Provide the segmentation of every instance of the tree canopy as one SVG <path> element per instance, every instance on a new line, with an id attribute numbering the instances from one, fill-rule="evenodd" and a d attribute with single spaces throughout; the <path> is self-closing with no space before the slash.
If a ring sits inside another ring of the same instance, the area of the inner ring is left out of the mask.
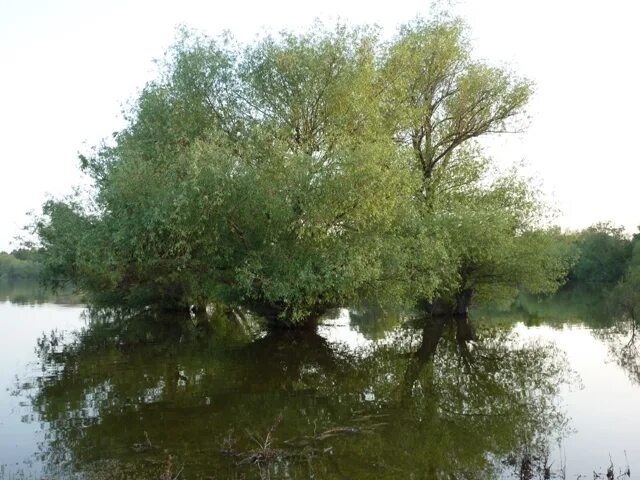
<path id="1" fill-rule="evenodd" d="M 329 308 L 369 301 L 412 304 L 418 301 L 458 295 L 474 286 L 551 291 L 560 283 L 568 265 L 566 252 L 551 245 L 552 232 L 542 230 L 535 192 L 515 174 L 490 175 L 490 162 L 482 157 L 475 138 L 518 128 L 532 88 L 529 81 L 474 59 L 465 25 L 459 20 L 414 21 L 401 28 L 391 42 L 381 41 L 375 28 L 328 27 L 318 24 L 306 33 L 269 36 L 243 47 L 226 37 L 214 39 L 183 31 L 165 58 L 158 79 L 146 85 L 126 115 L 128 126 L 81 160 L 81 167 L 94 181 L 90 204 L 74 198 L 48 201 L 36 226 L 44 252 L 44 277 L 53 286 L 71 281 L 98 301 L 177 309 L 217 302 L 247 306 L 275 323 L 293 326 L 318 317 Z"/>

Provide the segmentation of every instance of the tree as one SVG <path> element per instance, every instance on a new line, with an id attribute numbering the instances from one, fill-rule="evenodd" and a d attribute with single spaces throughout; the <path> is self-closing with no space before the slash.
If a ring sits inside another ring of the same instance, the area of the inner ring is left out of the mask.
<path id="1" fill-rule="evenodd" d="M 457 276 L 439 294 L 439 304 L 435 307 L 465 316 L 473 297 L 485 302 L 510 303 L 521 290 L 532 293 L 553 293 L 564 283 L 566 274 L 576 257 L 576 253 L 569 242 L 565 240 L 558 229 L 542 227 L 541 213 L 545 211 L 535 190 L 514 172 L 489 179 L 476 159 L 464 168 L 461 162 L 449 175 L 457 188 L 444 188 L 448 182 L 441 183 L 434 207 L 444 226 L 449 255 Z"/>
<path id="2" fill-rule="evenodd" d="M 403 28 L 392 44 L 380 43 L 375 29 L 315 26 L 309 33 L 269 36 L 242 49 L 226 38 L 217 41 L 184 32 L 166 57 L 160 78 L 148 84 L 127 114 L 128 126 L 90 155 L 80 157 L 82 167 L 96 183 L 90 206 L 74 199 L 48 203 L 38 224 L 50 282 L 70 281 L 92 293 L 94 300 L 181 310 L 215 301 L 247 306 L 265 316 L 272 324 L 292 326 L 315 321 L 327 309 L 374 299 L 379 303 L 409 303 L 464 289 L 469 265 L 494 254 L 481 241 L 487 230 L 481 222 L 497 221 L 501 246 L 532 243 L 534 223 L 518 224 L 532 209 L 517 181 L 486 187 L 488 163 L 480 159 L 473 139 L 511 128 L 524 109 L 531 88 L 528 81 L 472 60 L 464 26 L 458 21 L 417 21 Z M 554 283 L 558 275 L 551 262 L 537 262 L 546 283 Z M 453 219 L 459 217 L 473 235 L 462 232 Z M 512 270 L 520 269 L 514 253 Z"/>
<path id="3" fill-rule="evenodd" d="M 383 107 L 397 143 L 410 150 L 415 168 L 419 170 L 423 179 L 423 194 L 429 202 L 433 193 L 433 188 L 464 155 L 460 155 L 474 139 L 490 134 L 508 132 L 517 125 L 531 94 L 531 83 L 508 72 L 473 59 L 465 25 L 460 19 L 426 21 L 418 19 L 401 28 L 399 34 L 386 53 L 382 74 L 386 86 Z"/>
<path id="4" fill-rule="evenodd" d="M 627 263 L 626 270 L 620 281 L 613 290 L 611 295 L 615 310 L 624 317 L 628 317 L 632 323 L 632 328 L 634 336 L 636 331 L 637 323 L 640 319 L 640 234 L 636 234 L 630 244 L 631 255 Z"/>
<path id="5" fill-rule="evenodd" d="M 96 180 L 95 211 L 76 209 L 72 201 L 48 205 L 38 229 L 49 258 L 51 277 L 62 276 L 95 293 L 95 298 L 117 299 L 142 306 L 152 304 L 173 310 L 217 300 L 245 305 L 261 313 L 273 323 L 289 326 L 317 318 L 325 309 L 355 301 L 365 291 L 383 287 L 382 272 L 392 242 L 404 222 L 404 213 L 416 184 L 384 129 L 375 91 L 375 34 L 339 27 L 334 30 L 317 30 L 310 34 L 269 37 L 240 53 L 227 45 L 186 36 L 173 49 L 161 79 L 146 86 L 129 115 L 130 126 L 115 136 L 115 145 L 99 148 L 92 157 L 82 157 L 83 167 Z M 74 222 L 74 228 L 61 228 L 66 219 Z"/>
<path id="6" fill-rule="evenodd" d="M 424 21 L 419 19 L 403 27 L 386 52 L 382 74 L 385 90 L 384 113 L 393 137 L 405 154 L 409 164 L 421 176 L 421 187 L 417 199 L 423 212 L 423 221 L 435 226 L 446 247 L 450 270 L 442 275 L 435 303 L 450 311 L 452 303 L 458 313 L 466 312 L 473 293 L 478 291 L 498 293 L 526 287 L 534 291 L 549 291 L 558 288 L 570 263 L 569 251 L 555 248 L 552 233 L 541 231 L 537 221 L 543 209 L 525 180 L 515 174 L 490 177 L 491 162 L 483 157 L 476 140 L 489 135 L 513 131 L 519 127 L 531 92 L 531 83 L 507 71 L 473 59 L 466 27 L 459 19 Z M 432 298 L 427 304 L 430 309 L 437 308 Z"/>

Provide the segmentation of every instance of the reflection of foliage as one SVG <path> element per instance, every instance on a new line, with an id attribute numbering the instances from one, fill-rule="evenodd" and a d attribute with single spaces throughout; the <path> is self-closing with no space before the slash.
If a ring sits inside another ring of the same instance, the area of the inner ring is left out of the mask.
<path id="1" fill-rule="evenodd" d="M 561 328 L 566 325 L 586 325 L 593 328 L 604 328 L 614 326 L 621 318 L 618 308 L 611 299 L 589 293 L 581 289 L 573 289 L 560 292 L 553 296 L 548 297 L 529 295 L 519 295 L 514 304 L 505 310 L 493 305 L 489 305 L 473 308 L 473 318 L 490 321 L 493 325 L 511 325 L 520 322 L 527 326 L 538 326 L 543 324 L 552 328 Z"/>
<path id="2" fill-rule="evenodd" d="M 559 386 L 567 376 L 566 362 L 551 345 L 529 344 L 518 346 L 513 335 L 505 331 L 487 330 L 475 333 L 466 322 L 460 320 L 455 327 L 435 324 L 425 325 L 417 351 L 405 344 L 408 362 L 393 362 L 393 357 L 403 348 L 396 345 L 382 348 L 378 358 L 389 356 L 391 363 L 383 366 L 378 376 L 386 380 L 375 386 L 374 394 L 384 397 L 395 393 L 400 398 L 398 416 L 402 428 L 394 429 L 395 438 L 386 440 L 390 458 L 414 457 L 413 462 L 419 464 L 420 471 L 429 472 L 429 478 L 440 478 L 456 472 L 463 478 L 489 478 L 491 469 L 498 468 L 488 458 L 505 458 L 510 454 L 545 442 L 553 435 L 562 434 L 566 420 L 555 402 Z M 434 336 L 442 332 L 441 340 L 434 343 Z M 394 366 L 400 369 L 389 375 Z M 398 342 L 405 343 L 401 336 Z"/>
<path id="3" fill-rule="evenodd" d="M 607 345 L 610 355 L 614 360 L 627 374 L 630 380 L 634 383 L 640 385 L 640 340 L 638 337 L 638 323 L 632 319 L 626 321 L 619 321 L 615 326 L 605 330 L 597 331 L 593 333 L 602 340 Z"/>
<path id="4" fill-rule="evenodd" d="M 61 289 L 55 293 L 43 287 L 38 283 L 33 281 L 5 281 L 0 278 L 0 301 L 8 301 L 12 303 L 21 304 L 61 303 L 70 304 L 80 303 L 83 299 L 78 295 L 73 293 L 71 289 Z"/>
<path id="5" fill-rule="evenodd" d="M 615 330 L 629 321 L 637 321 L 640 316 L 640 234 L 637 234 L 630 240 L 622 228 L 616 228 L 609 224 L 597 224 L 573 235 L 575 245 L 580 253 L 579 259 L 570 272 L 567 285 L 552 300 L 532 302 L 530 298 L 521 298 L 518 303 L 518 308 L 530 316 L 544 317 L 546 323 L 550 320 L 564 322 L 582 320 L 595 327 L 611 327 Z"/>
<path id="6" fill-rule="evenodd" d="M 612 311 L 610 303 L 606 299 L 596 295 L 590 294 L 580 289 L 560 292 L 552 298 L 538 298 L 530 296 L 520 296 L 516 305 L 517 311 L 521 312 L 531 320 L 535 318 L 544 319 L 545 324 L 553 326 L 559 326 L 566 324 L 585 323 L 590 326 L 598 328 L 612 325 L 616 321 Z M 530 321 L 526 324 L 535 323 Z"/>
<path id="7" fill-rule="evenodd" d="M 370 340 L 380 340 L 390 331 L 402 321 L 401 313 L 396 311 L 383 311 L 378 308 L 362 308 L 364 309 L 352 310 L 350 312 L 351 325 L 357 329 L 364 337 Z"/>
<path id="8" fill-rule="evenodd" d="M 498 317 L 507 317 L 511 321 L 518 320 L 528 325 L 535 325 L 543 322 L 550 326 L 557 326 L 569 323 L 585 323 L 593 327 L 614 327 L 620 323 L 640 319 L 640 234 L 636 234 L 632 240 L 628 239 L 622 229 L 614 228 L 607 224 L 598 224 L 574 235 L 574 241 L 581 252 L 580 259 L 571 272 L 567 286 L 552 297 L 529 295 L 520 295 L 508 312 L 496 312 L 496 305 L 477 308 L 475 313 L 481 316 Z"/>
<path id="9" fill-rule="evenodd" d="M 618 351 L 617 359 L 618 363 L 627 373 L 633 382 L 640 385 L 640 348 L 634 332 L 631 340 Z"/>
<path id="10" fill-rule="evenodd" d="M 48 424 L 41 454 L 48 465 L 61 464 L 72 470 L 91 472 L 104 462 L 113 462 L 137 478 L 152 478 L 149 462 L 164 463 L 169 453 L 185 464 L 185 476 L 214 475 L 224 478 L 252 477 L 266 473 L 278 478 L 311 478 L 369 478 L 374 469 L 378 478 L 408 478 L 416 474 L 429 478 L 489 478 L 505 467 L 500 462 L 562 434 L 566 421 L 556 402 L 557 390 L 567 376 L 566 361 L 553 346 L 519 342 L 510 331 L 480 328 L 477 332 L 465 321 L 430 320 L 417 327 L 396 327 L 380 341 L 355 350 L 329 342 L 315 332 L 276 332 L 258 336 L 221 316 L 188 318 L 180 321 L 145 316 L 123 322 L 101 310 L 91 315 L 88 327 L 67 343 L 57 337 L 43 338 L 38 345 L 45 374 L 36 379 L 33 387 L 23 384 L 40 419 Z M 251 438 L 264 439 L 267 431 L 270 451 L 279 453 L 275 462 L 260 464 L 260 470 L 227 454 L 231 451 L 256 453 L 256 444 Z M 272 426 L 277 418 L 283 419 L 276 429 Z"/>

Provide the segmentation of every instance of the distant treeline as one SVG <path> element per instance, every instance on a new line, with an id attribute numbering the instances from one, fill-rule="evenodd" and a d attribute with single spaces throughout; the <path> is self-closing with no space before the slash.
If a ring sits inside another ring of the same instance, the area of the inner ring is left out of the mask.
<path id="1" fill-rule="evenodd" d="M 30 249 L 17 249 L 10 253 L 0 252 L 0 281 L 29 280 L 37 280 L 41 270 L 41 254 L 39 251 Z"/>
<path id="2" fill-rule="evenodd" d="M 569 271 L 563 291 L 578 291 L 589 294 L 599 299 L 608 300 L 614 308 L 637 319 L 640 312 L 640 232 L 631 237 L 625 233 L 623 228 L 615 227 L 608 223 L 600 223 L 579 232 L 567 235 L 577 252 L 577 260 Z"/>
<path id="3" fill-rule="evenodd" d="M 611 288 L 618 284 L 632 268 L 637 268 L 639 251 L 640 233 L 630 237 L 625 233 L 623 228 L 613 226 L 609 223 L 599 223 L 581 231 L 568 235 L 579 254 L 578 260 L 569 271 L 565 288 L 577 288 L 596 289 Z"/>

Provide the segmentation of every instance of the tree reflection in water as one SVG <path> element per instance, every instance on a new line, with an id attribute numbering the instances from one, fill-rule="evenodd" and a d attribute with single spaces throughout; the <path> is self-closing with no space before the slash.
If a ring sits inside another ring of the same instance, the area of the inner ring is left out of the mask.
<path id="1" fill-rule="evenodd" d="M 633 317 L 623 315 L 613 327 L 594 332 L 595 335 L 607 345 L 610 356 L 626 373 L 631 382 L 640 386 L 640 328 L 639 321 Z"/>
<path id="2" fill-rule="evenodd" d="M 531 452 L 542 452 L 566 431 L 567 419 L 558 404 L 558 389 L 570 377 L 565 357 L 551 344 L 520 342 L 510 330 L 479 326 L 476 331 L 466 319 L 427 319 L 393 326 L 387 333 L 359 348 L 330 342 L 316 332 L 261 332 L 250 320 L 241 324 L 220 316 L 198 317 L 178 322 L 174 319 L 144 318 L 125 322 L 118 315 L 97 311 L 90 315 L 88 327 L 67 342 L 53 335 L 38 342 L 43 374 L 18 386 L 30 399 L 36 418 L 44 424 L 46 436 L 40 447 L 40 456 L 50 476 L 61 470 L 81 472 L 88 478 L 158 478 L 165 470 L 184 465 L 183 478 L 370 478 L 374 471 L 377 478 L 487 478 L 509 476 Z"/>

